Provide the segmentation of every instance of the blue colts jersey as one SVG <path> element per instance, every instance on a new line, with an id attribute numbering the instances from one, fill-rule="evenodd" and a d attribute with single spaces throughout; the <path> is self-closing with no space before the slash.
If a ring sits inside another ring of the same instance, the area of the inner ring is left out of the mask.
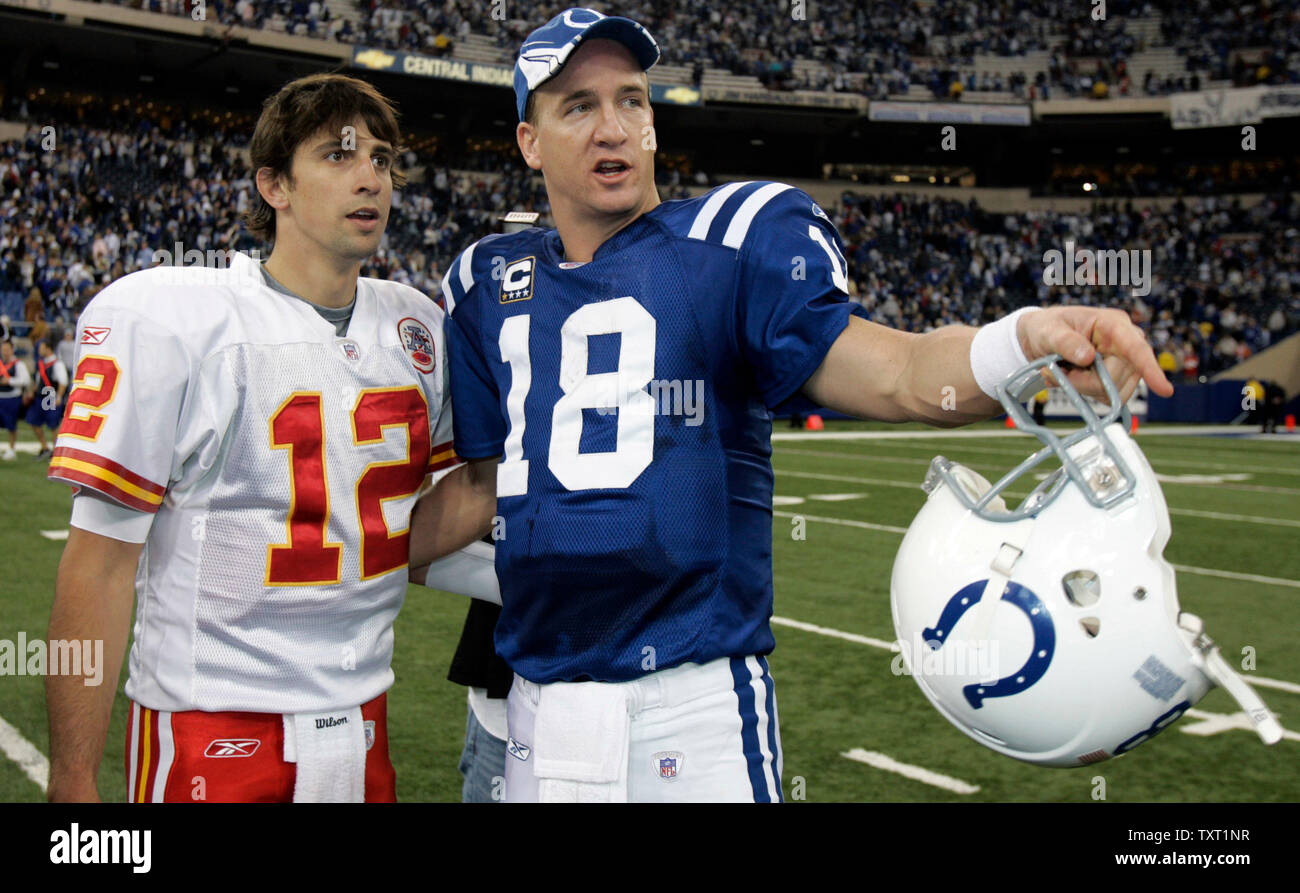
<path id="1" fill-rule="evenodd" d="M 495 544 L 503 607 L 496 631 L 496 649 L 518 674 L 537 683 L 586 680 L 623 681 L 675 665 L 772 651 L 772 481 L 769 410 L 796 394 L 848 323 L 846 267 L 838 235 L 822 210 L 802 191 L 780 183 L 736 183 L 694 199 L 663 203 L 608 239 L 587 264 L 567 264 L 557 232 L 537 229 L 485 238 L 464 251 L 450 267 L 443 288 L 451 318 L 447 327 L 458 455 L 467 458 L 503 457 L 498 470 L 498 512 L 504 519 L 504 537 Z"/>

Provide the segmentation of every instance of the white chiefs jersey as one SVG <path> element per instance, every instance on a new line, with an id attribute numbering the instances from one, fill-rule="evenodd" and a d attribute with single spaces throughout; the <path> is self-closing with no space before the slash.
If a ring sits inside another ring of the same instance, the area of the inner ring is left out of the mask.
<path id="1" fill-rule="evenodd" d="M 455 465 L 442 308 L 409 286 L 363 278 L 358 281 L 354 313 L 344 338 L 308 304 L 267 287 L 255 260 L 238 254 L 226 270 L 161 267 L 134 273 L 112 284 L 94 299 L 78 321 L 78 365 L 48 475 L 154 516 L 136 581 L 138 601 L 126 694 L 149 709 L 274 712 L 324 711 L 355 706 L 378 696 L 391 686 L 392 624 L 406 593 L 410 511 L 426 474 Z"/>

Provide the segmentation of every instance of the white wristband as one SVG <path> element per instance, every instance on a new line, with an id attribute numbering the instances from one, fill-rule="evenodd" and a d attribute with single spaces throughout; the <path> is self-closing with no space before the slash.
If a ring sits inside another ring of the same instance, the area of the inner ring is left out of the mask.
<path id="1" fill-rule="evenodd" d="M 1017 330 L 1019 318 L 1024 314 L 1043 309 L 1039 307 L 1023 307 L 1001 319 L 980 328 L 973 339 L 970 350 L 970 365 L 977 384 L 990 398 L 997 399 L 996 387 L 1029 362 L 1021 346 Z"/>

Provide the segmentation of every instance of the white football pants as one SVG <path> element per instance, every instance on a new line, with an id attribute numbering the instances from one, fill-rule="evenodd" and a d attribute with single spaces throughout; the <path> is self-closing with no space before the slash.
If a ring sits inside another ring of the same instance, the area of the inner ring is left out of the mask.
<path id="1" fill-rule="evenodd" d="M 782 762 L 773 681 L 763 656 L 722 658 L 703 665 L 690 663 L 651 673 L 640 679 L 619 683 L 588 683 L 592 685 L 623 687 L 627 697 L 626 799 L 630 802 L 780 802 Z M 516 675 L 509 696 L 505 794 L 506 802 L 539 802 L 541 789 L 550 793 L 558 789 L 552 784 L 543 786 L 535 772 L 539 755 L 535 745 L 534 726 L 543 688 Z"/>

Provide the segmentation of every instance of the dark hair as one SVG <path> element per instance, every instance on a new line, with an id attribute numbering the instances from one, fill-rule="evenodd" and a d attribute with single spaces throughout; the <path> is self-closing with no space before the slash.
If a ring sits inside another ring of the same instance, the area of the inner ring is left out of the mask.
<path id="1" fill-rule="evenodd" d="M 389 142 L 398 154 L 402 151 L 397 113 L 391 102 L 367 81 L 336 73 L 322 73 L 307 76 L 290 82 L 265 101 L 249 147 L 250 160 L 254 175 L 262 168 L 269 168 L 275 176 L 284 175 L 292 181 L 292 159 L 297 147 L 323 130 L 341 132 L 343 127 L 361 117 L 375 138 Z M 244 224 L 255 235 L 271 242 L 275 235 L 275 210 L 255 190 L 251 209 L 244 214 Z M 405 177 L 394 168 L 391 175 L 395 189 L 405 185 Z"/>

